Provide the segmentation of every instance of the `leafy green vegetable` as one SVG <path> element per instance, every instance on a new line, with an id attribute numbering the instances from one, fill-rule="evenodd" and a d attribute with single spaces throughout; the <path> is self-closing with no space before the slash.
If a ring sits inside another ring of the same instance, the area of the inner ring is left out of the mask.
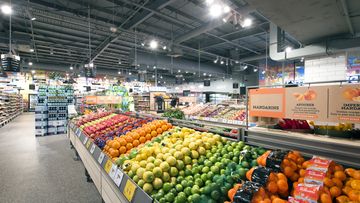
<path id="1" fill-rule="evenodd" d="M 179 119 L 184 119 L 185 117 L 185 116 L 184 112 L 177 108 L 175 109 L 172 108 L 170 109 L 165 110 L 165 111 L 163 115 L 165 117 Z"/>

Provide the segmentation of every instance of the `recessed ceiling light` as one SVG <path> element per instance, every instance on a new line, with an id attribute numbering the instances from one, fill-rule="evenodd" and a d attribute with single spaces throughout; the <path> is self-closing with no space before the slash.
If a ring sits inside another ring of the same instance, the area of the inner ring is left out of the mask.
<path id="1" fill-rule="evenodd" d="M 223 8 L 224 13 L 227 13 L 231 11 L 229 10 L 231 10 L 229 6 L 225 5 Z"/>
<path id="2" fill-rule="evenodd" d="M 76 75 L 79 77 L 80 77 L 80 74 Z"/>
<path id="3" fill-rule="evenodd" d="M 222 64 L 224 64 L 224 61 L 219 62 Z"/>
<path id="4" fill-rule="evenodd" d="M 215 17 L 220 17 L 218 16 L 222 15 L 222 7 L 218 4 L 214 4 L 210 6 L 210 10 L 209 11 L 211 16 L 217 18 Z"/>
<path id="5" fill-rule="evenodd" d="M 118 74 L 120 75 L 121 73 L 119 70 Z"/>
<path id="6" fill-rule="evenodd" d="M 132 75 L 131 71 L 130 73 L 129 71 L 129 75 Z"/>
<path id="7" fill-rule="evenodd" d="M 34 64 L 31 62 L 29 62 L 28 65 L 31 66 Z"/>
<path id="8" fill-rule="evenodd" d="M 32 17 L 31 20 L 34 21 L 37 19 L 34 17 Z"/>
<path id="9" fill-rule="evenodd" d="M 180 73 L 181 71 L 179 68 L 178 72 Z"/>
<path id="10" fill-rule="evenodd" d="M 155 78 L 155 75 L 152 75 L 152 78 Z"/>
<path id="11" fill-rule="evenodd" d="M 286 47 L 285 52 L 288 53 L 292 51 L 292 47 L 288 47 L 290 46 Z"/>
<path id="12" fill-rule="evenodd" d="M 155 40 L 151 40 L 150 45 L 151 50 L 152 49 L 156 49 L 158 46 L 158 42 Z"/>
<path id="13" fill-rule="evenodd" d="M 153 66 L 153 69 L 156 69 L 156 66 Z"/>
<path id="14" fill-rule="evenodd" d="M 34 74 L 37 72 L 34 70 L 32 70 L 31 73 Z"/>
<path id="15" fill-rule="evenodd" d="M 165 46 L 163 46 L 163 50 L 166 50 L 167 47 Z"/>
<path id="16" fill-rule="evenodd" d="M 66 72 L 66 76 L 69 76 L 68 72 L 67 74 Z M 105 78 L 106 78 L 106 77 L 105 76 Z"/>
<path id="17" fill-rule="evenodd" d="M 33 50 L 32 48 L 28 51 L 33 52 L 34 52 L 34 48 Z"/>
<path id="18" fill-rule="evenodd" d="M 11 15 L 12 13 L 12 7 L 8 5 L 4 4 L 6 5 L 2 5 L 1 8 L 2 13 L 4 13 L 6 15 Z"/>
<path id="19" fill-rule="evenodd" d="M 256 68 L 254 68 L 253 71 L 256 72 L 259 70 Z"/>
<path id="20" fill-rule="evenodd" d="M 206 76 L 206 73 L 203 73 L 204 76 Z"/>
<path id="21" fill-rule="evenodd" d="M 160 76 L 161 79 L 163 79 L 163 76 Z"/>
<path id="22" fill-rule="evenodd" d="M 252 25 L 252 19 L 248 18 L 247 18 L 243 21 L 243 25 L 241 26 L 245 27 L 248 27 Z"/>
<path id="23" fill-rule="evenodd" d="M 71 65 L 69 69 L 72 70 L 73 70 L 73 67 Z"/>

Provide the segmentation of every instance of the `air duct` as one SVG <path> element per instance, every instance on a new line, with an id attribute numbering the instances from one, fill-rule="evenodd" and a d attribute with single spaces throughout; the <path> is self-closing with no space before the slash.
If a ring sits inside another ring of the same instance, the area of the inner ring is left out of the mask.
<path id="1" fill-rule="evenodd" d="M 313 57 L 327 55 L 345 51 L 356 47 L 360 47 L 360 38 L 350 38 L 334 39 L 326 41 L 319 43 L 308 45 L 302 48 L 294 49 L 289 52 L 281 51 L 283 52 L 278 52 L 279 47 L 280 35 L 280 28 L 275 25 L 274 23 L 270 23 L 270 38 L 269 51 L 269 55 L 271 59 L 277 61 L 281 61 L 291 59 L 298 59 L 302 57 L 307 57 L 311 56 Z"/>
<path id="2" fill-rule="evenodd" d="M 195 72 L 199 71 L 199 66 L 198 62 L 193 61 L 181 58 L 174 58 L 174 56 L 172 61 L 171 62 L 171 57 L 162 55 L 160 54 L 152 53 L 137 51 L 137 64 L 149 65 L 151 66 L 155 65 L 159 68 L 163 68 L 169 70 L 173 69 L 174 70 L 190 71 Z M 216 65 L 201 63 L 201 72 L 205 72 L 218 73 L 222 74 L 226 73 L 226 69 L 224 66 Z M 134 51 L 132 51 L 129 58 L 135 59 L 134 58 Z"/>

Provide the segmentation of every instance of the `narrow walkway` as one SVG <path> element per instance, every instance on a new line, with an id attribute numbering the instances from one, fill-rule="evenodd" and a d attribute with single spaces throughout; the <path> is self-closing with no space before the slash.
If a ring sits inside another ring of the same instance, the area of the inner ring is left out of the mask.
<path id="1" fill-rule="evenodd" d="M 41 203 L 45 202 L 58 203 L 68 203 L 72 202 L 77 203 L 101 203 L 101 198 L 99 193 L 93 183 L 87 183 L 84 173 L 84 167 L 80 161 L 73 161 L 74 152 L 69 146 L 69 141 L 65 135 L 57 135 L 42 137 L 35 137 L 34 114 L 30 113 L 24 113 L 0 129 L 0 202 L 5 203 L 20 203 L 24 202 L 29 203 Z"/>

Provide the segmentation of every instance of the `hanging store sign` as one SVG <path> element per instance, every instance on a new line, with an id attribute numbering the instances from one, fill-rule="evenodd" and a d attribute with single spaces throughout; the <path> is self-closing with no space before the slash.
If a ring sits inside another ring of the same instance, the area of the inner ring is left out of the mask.
<path id="1" fill-rule="evenodd" d="M 288 118 L 310 120 L 327 120 L 327 87 L 323 86 L 316 87 L 301 87 L 285 88 L 286 111 L 285 109 L 286 114 L 285 117 Z"/>
<path id="2" fill-rule="evenodd" d="M 122 101 L 122 97 L 120 96 L 86 96 L 85 99 L 86 104 L 120 104 Z"/>
<path id="3" fill-rule="evenodd" d="M 339 122 L 360 123 L 360 85 L 346 85 L 342 86 L 329 86 L 329 111 L 328 115 L 329 117 L 329 121 Z"/>
<path id="4" fill-rule="evenodd" d="M 285 93 L 284 95 L 285 89 L 283 88 L 273 88 L 271 89 L 251 89 L 249 92 L 249 115 L 252 116 L 267 117 L 280 118 L 284 118 L 285 116 Z"/>

